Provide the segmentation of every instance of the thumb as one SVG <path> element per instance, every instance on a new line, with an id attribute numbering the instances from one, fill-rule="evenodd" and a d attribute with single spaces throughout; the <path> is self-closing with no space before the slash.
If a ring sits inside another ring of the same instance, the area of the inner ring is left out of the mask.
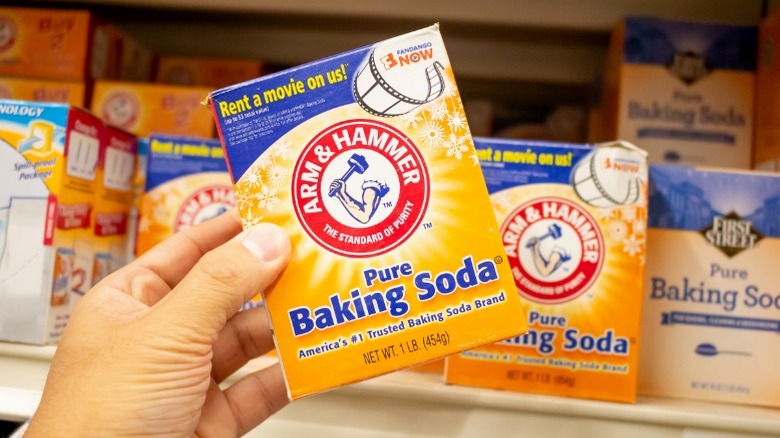
<path id="1" fill-rule="evenodd" d="M 205 254 L 171 292 L 154 307 L 152 313 L 179 330 L 184 329 L 195 337 L 209 337 L 203 341 L 211 342 L 218 334 L 225 324 L 240 308 L 247 301 L 273 283 L 286 265 L 290 255 L 291 245 L 288 237 L 280 227 L 269 223 L 261 223 L 245 231 L 221 246 Z"/>

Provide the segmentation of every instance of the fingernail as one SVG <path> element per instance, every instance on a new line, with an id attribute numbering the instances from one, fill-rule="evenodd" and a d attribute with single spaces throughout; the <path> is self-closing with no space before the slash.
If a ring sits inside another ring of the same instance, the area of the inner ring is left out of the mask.
<path id="1" fill-rule="evenodd" d="M 282 229 L 274 224 L 266 223 L 262 223 L 253 227 L 247 234 L 242 243 L 255 257 L 266 262 L 275 260 L 282 254 L 287 244 L 288 238 Z"/>

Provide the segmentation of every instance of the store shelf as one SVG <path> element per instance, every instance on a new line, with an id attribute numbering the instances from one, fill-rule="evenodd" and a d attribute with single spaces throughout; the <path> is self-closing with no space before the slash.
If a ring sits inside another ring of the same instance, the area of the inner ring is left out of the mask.
<path id="1" fill-rule="evenodd" d="M 465 437 L 476 436 L 613 437 L 716 437 L 723 438 L 780 436 L 780 410 L 754 407 L 643 397 L 634 405 L 571 399 L 444 385 L 437 375 L 408 371 L 403 371 L 296 401 L 253 432 L 251 436 L 385 437 L 418 436 Z M 0 343 L 0 419 L 19 420 L 32 414 L 44 383 L 49 361 L 54 351 L 53 347 L 38 347 Z M 229 379 L 226 385 L 254 370 L 272 364 L 275 358 L 265 357 L 252 362 Z"/>
<path id="2" fill-rule="evenodd" d="M 26 1 L 14 0 L 23 4 L 61 5 L 85 7 L 97 10 L 158 53 L 187 55 L 257 57 L 277 65 L 296 65 L 375 42 L 440 21 L 453 67 L 460 79 L 544 84 L 547 89 L 558 89 L 557 93 L 538 94 L 536 89 L 527 87 L 521 97 L 511 92 L 511 83 L 497 84 L 486 97 L 491 98 L 509 93 L 517 103 L 536 102 L 543 96 L 552 104 L 571 102 L 570 90 L 561 86 L 590 86 L 601 69 L 610 31 L 624 15 L 650 15 L 689 20 L 708 20 L 735 23 L 757 23 L 762 13 L 762 0 L 593 0 L 583 1 L 561 0 L 492 0 L 479 2 L 471 0 L 397 0 L 390 2 L 356 2 L 349 0 L 316 1 L 310 0 L 136 0 Z M 586 92 L 577 95 L 578 103 L 585 103 Z M 463 96 L 471 97 L 467 86 Z"/>
<path id="3" fill-rule="evenodd" d="M 753 23 L 760 17 L 762 0 L 653 0 L 596 0 L 582 1 L 560 0 L 493 0 L 483 1 L 461 0 L 396 0 L 389 2 L 357 2 L 350 0 L 332 0 L 325 2 L 310 0 L 143 0 L 87 0 L 83 3 L 103 5 L 139 6 L 185 10 L 203 10 L 223 12 L 311 15 L 324 17 L 438 21 L 500 26 L 545 28 L 569 30 L 604 31 L 609 29 L 623 16 L 629 14 L 657 15 L 685 19 L 708 20 Z"/>

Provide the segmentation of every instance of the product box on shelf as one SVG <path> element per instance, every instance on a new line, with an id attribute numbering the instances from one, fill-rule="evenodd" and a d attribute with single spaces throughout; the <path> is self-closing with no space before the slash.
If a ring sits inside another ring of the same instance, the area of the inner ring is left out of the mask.
<path id="1" fill-rule="evenodd" d="M 190 227 L 224 212 L 235 206 L 233 190 L 220 142 L 215 139 L 153 135 L 149 138 L 145 179 L 145 190 L 141 196 L 136 247 L 136 255 L 140 255 L 180 230 Z"/>
<path id="2" fill-rule="evenodd" d="M 95 253 L 92 277 L 92 286 L 110 273 L 127 263 L 128 232 L 129 216 L 133 198 L 133 176 L 136 168 L 137 148 L 137 138 L 131 134 L 107 125 L 99 155 L 97 171 L 97 186 L 94 207 L 94 217 Z"/>
<path id="3" fill-rule="evenodd" d="M 647 169 L 645 152 L 624 141 L 591 145 L 474 138 L 507 256 L 506 262 L 512 270 L 517 292 L 527 300 L 529 330 L 526 334 L 447 357 L 446 383 L 546 394 L 626 402 L 633 402 L 636 398 L 639 335 L 645 250 L 647 202 Z"/>
<path id="4" fill-rule="evenodd" d="M 0 100 L 0 229 L 0 340 L 40 344 L 55 342 L 60 336 L 69 317 L 76 294 L 82 295 L 90 285 L 93 258 L 93 239 L 91 221 L 98 157 L 104 126 L 96 117 L 70 105 Z"/>
<path id="5" fill-rule="evenodd" d="M 91 108 L 93 112 L 109 124 L 118 127 L 141 137 L 146 137 L 154 133 L 200 137 L 214 137 L 214 123 L 207 107 L 200 104 L 212 89 L 203 87 L 189 87 L 143 83 L 107 81 L 97 81 L 94 86 Z"/>
<path id="6" fill-rule="evenodd" d="M 674 21 L 642 17 L 628 17 L 613 32 L 602 89 L 600 123 L 591 125 L 590 140 L 605 141 L 617 138 L 629 141 L 647 151 L 649 163 L 662 163 L 719 166 L 746 169 L 750 167 L 753 134 L 754 74 L 756 63 L 757 27 Z"/>
<path id="7" fill-rule="evenodd" d="M 293 247 L 290 264 L 264 298 L 274 329 L 275 342 L 292 399 L 440 358 L 452 353 L 519 334 L 525 329 L 524 312 L 507 264 L 449 60 L 437 25 L 212 93 L 210 100 L 235 186 L 238 206 L 246 228 L 265 220 L 278 224 L 291 236 Z"/>
<path id="8" fill-rule="evenodd" d="M 780 178 L 777 174 L 743 173 L 677 166 L 650 166 L 648 250 L 645 283 L 639 391 L 647 394 L 780 407 L 780 378 L 772 366 L 780 360 L 780 293 L 777 280 L 777 261 L 780 257 Z"/>
<path id="9" fill-rule="evenodd" d="M 232 59 L 159 56 L 155 76 L 155 82 L 161 83 L 192 86 L 206 86 L 214 89 L 221 88 L 256 78 L 262 75 L 263 63 L 255 59 Z"/>
<path id="10" fill-rule="evenodd" d="M 780 9 L 776 11 L 764 20 L 759 27 L 759 41 L 758 60 L 756 72 L 756 99 L 754 159 L 754 168 L 769 171 L 780 171 L 780 86 L 780 60 L 777 53 L 780 42 Z"/>
<path id="11" fill-rule="evenodd" d="M 69 10 L 34 8 L 0 7 L 0 76 L 15 76 L 33 78 L 43 78 L 76 81 L 95 79 L 123 79 L 121 53 L 129 51 L 129 38 L 115 27 L 98 19 L 87 10 Z"/>
<path id="12" fill-rule="evenodd" d="M 85 84 L 81 81 L 58 81 L 31 79 L 4 77 L 0 77 L 0 99 L 66 103 L 76 106 L 83 107 L 85 103 Z"/>

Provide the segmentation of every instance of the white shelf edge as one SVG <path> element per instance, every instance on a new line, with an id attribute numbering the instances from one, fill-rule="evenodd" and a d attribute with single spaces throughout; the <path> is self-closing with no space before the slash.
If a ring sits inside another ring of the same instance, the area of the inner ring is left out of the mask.
<path id="1" fill-rule="evenodd" d="M 618 422 L 677 427 L 689 427 L 720 431 L 775 435 L 780 435 L 780 409 L 669 399 L 657 397 L 639 397 L 635 405 L 540 395 L 449 385 L 445 385 L 440 375 L 406 370 L 336 389 L 329 392 L 356 399 L 381 397 L 386 399 L 411 400 L 495 410 L 525 412 L 548 415 L 596 419 Z M 16 370 L 7 368 L 8 364 L 27 368 L 31 365 L 48 364 L 55 352 L 55 346 L 33 346 L 0 342 L 0 367 L 5 375 L 12 375 Z M 16 404 L 0 403 L 0 418 L 25 419 L 33 413 L 42 388 L 15 388 L 0 384 L 0 402 L 12 394 L 22 400 Z M 224 384 L 229 385 L 247 374 L 277 362 L 277 358 L 273 356 L 264 356 L 252 361 L 228 379 Z"/>

